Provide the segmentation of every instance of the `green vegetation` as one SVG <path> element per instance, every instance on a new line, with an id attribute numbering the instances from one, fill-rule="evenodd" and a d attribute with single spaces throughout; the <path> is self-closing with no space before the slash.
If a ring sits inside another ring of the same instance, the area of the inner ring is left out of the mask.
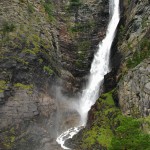
<path id="1" fill-rule="evenodd" d="M 12 55 L 10 58 L 10 59 L 14 59 L 15 60 L 19 63 L 23 64 L 24 65 L 29 65 L 30 60 L 28 56 L 29 55 L 34 55 L 36 56 L 35 58 L 39 56 L 38 53 L 42 51 L 41 47 L 40 49 L 41 44 L 40 39 L 37 34 L 32 34 L 30 35 L 22 33 L 26 37 L 28 38 L 21 38 L 21 35 L 20 34 L 16 35 L 14 39 L 12 39 L 10 43 L 6 43 L 10 46 L 8 47 L 15 52 L 16 49 L 21 53 L 29 54 L 27 55 L 22 55 L 21 57 L 18 55 L 13 55 L 13 52 Z M 42 47 L 45 47 L 45 45 L 42 45 Z M 14 40 L 18 39 L 17 40 L 17 41 Z M 46 46 L 48 47 L 47 44 Z"/>
<path id="2" fill-rule="evenodd" d="M 97 110 L 92 110 L 93 113 L 92 113 L 94 120 L 94 121 L 91 126 L 90 129 L 85 129 L 83 133 L 83 139 L 81 147 L 84 149 L 94 149 L 94 147 L 98 144 L 102 147 L 110 147 L 112 138 L 113 138 L 113 131 L 116 125 L 117 125 L 117 121 L 114 121 L 115 118 L 116 119 L 116 115 L 120 115 L 121 113 L 118 108 L 116 108 L 113 100 L 113 96 L 112 95 L 113 91 L 110 92 L 105 94 L 104 93 L 98 101 L 97 104 Z"/>
<path id="3" fill-rule="evenodd" d="M 29 61 L 28 63 L 25 59 L 18 57 L 13 57 L 16 61 L 23 64 L 24 65 L 29 65 Z"/>
<path id="4" fill-rule="evenodd" d="M 7 84 L 5 80 L 0 80 L 0 93 L 1 93 L 7 88 Z"/>
<path id="5" fill-rule="evenodd" d="M 97 126 L 93 126 L 90 130 L 90 132 L 84 133 L 86 134 L 82 137 L 85 138 L 83 143 L 82 145 L 83 149 L 90 149 L 96 145 L 97 144 L 99 144 L 103 146 L 103 147 L 107 147 L 111 144 L 111 140 L 113 135 L 111 129 L 107 128 L 100 128 Z"/>
<path id="6" fill-rule="evenodd" d="M 15 130 L 13 127 L 8 130 L 3 132 L 4 136 L 3 137 L 2 145 L 7 149 L 11 149 L 14 145 L 15 139 L 16 141 L 16 138 L 15 133 L 16 135 Z"/>
<path id="7" fill-rule="evenodd" d="M 33 13 L 35 10 L 33 4 L 28 3 L 28 11 L 29 13 Z"/>
<path id="8" fill-rule="evenodd" d="M 44 66 L 43 68 L 44 72 L 48 73 L 48 75 L 51 75 L 55 72 L 48 66 Z"/>
<path id="9" fill-rule="evenodd" d="M 141 124 L 142 124 L 139 120 L 131 118 L 132 117 L 122 117 L 120 120 L 120 124 L 115 131 L 115 135 L 112 139 L 111 146 L 110 150 L 138 150 L 136 149 L 143 150 L 149 150 L 150 146 L 150 135 L 148 134 L 143 133 L 142 129 L 141 128 Z"/>
<path id="10" fill-rule="evenodd" d="M 7 33 L 12 32 L 15 30 L 16 26 L 15 27 L 14 23 L 11 23 L 7 21 L 5 21 L 2 25 L 1 33 L 2 32 L 3 33 L 4 37 Z"/>
<path id="11" fill-rule="evenodd" d="M 26 40 L 22 41 L 21 42 L 25 44 L 25 46 L 23 50 L 22 51 L 23 53 L 37 55 L 35 54 L 39 54 L 37 53 L 41 51 L 40 46 L 40 39 L 38 35 L 34 34 L 29 36 L 28 37 Z M 32 45 L 34 46 L 31 46 Z"/>
<path id="12" fill-rule="evenodd" d="M 106 93 L 101 96 L 97 102 L 97 103 L 96 107 L 92 108 L 92 113 L 90 114 L 93 118 L 94 122 L 91 123 L 90 127 L 84 129 L 82 133 L 82 139 L 80 143 L 81 144 L 79 147 L 84 150 L 91 149 L 100 149 L 100 147 L 105 149 L 112 150 L 135 150 L 139 149 L 140 150 L 144 149 L 145 150 L 149 150 L 150 144 L 150 135 L 143 131 L 142 128 L 143 123 L 145 119 L 135 119 L 131 117 L 123 116 L 119 108 L 116 107 L 114 102 L 113 95 L 115 94 L 115 90 L 112 91 L 107 93 Z M 144 123 L 148 125 L 150 124 L 146 123 Z"/>
<path id="13" fill-rule="evenodd" d="M 43 5 L 46 13 L 48 14 L 49 18 L 51 21 L 54 20 L 53 11 L 53 6 L 50 0 L 45 1 L 47 2 L 43 2 Z"/>
<path id="14" fill-rule="evenodd" d="M 22 52 L 27 54 L 31 54 L 36 55 L 36 53 L 32 50 L 28 49 L 24 49 Z"/>
<path id="15" fill-rule="evenodd" d="M 27 84 L 29 85 L 21 83 L 17 83 L 13 85 L 15 86 L 14 87 L 25 90 L 32 90 L 33 89 L 33 85 L 31 84 Z"/>
<path id="16" fill-rule="evenodd" d="M 43 59 L 39 58 L 41 59 L 38 59 L 40 65 L 41 64 L 43 63 Z"/>
<path id="17" fill-rule="evenodd" d="M 149 57 L 150 55 L 150 42 L 148 38 L 143 38 L 139 45 L 139 49 L 135 51 L 135 52 L 132 57 L 133 58 L 130 58 L 127 62 L 127 67 L 130 68 L 134 68 L 135 67 L 145 59 Z"/>
<path id="18" fill-rule="evenodd" d="M 148 20 L 148 16 L 144 16 L 142 19 L 141 25 L 142 23 L 142 28 L 144 28 L 148 26 L 149 25 L 148 22 L 149 18 Z"/>
<path id="19" fill-rule="evenodd" d="M 54 60 L 53 59 L 50 52 L 51 47 L 51 43 L 44 39 L 40 38 L 38 34 L 30 34 L 25 32 L 21 32 L 19 33 L 14 35 L 13 39 L 11 39 L 11 41 L 6 43 L 8 46 L 10 51 L 11 50 L 15 52 L 10 56 L 9 55 L 8 59 L 12 59 L 16 61 L 18 63 L 26 66 L 33 65 L 34 65 L 33 61 L 36 60 L 38 63 L 39 61 L 39 67 L 44 70 L 47 74 L 51 75 L 53 73 L 52 69 L 48 69 L 46 66 L 45 62 L 50 63 Z M 1 55 L 0 58 L 3 59 L 7 57 L 3 56 L 5 53 L 5 51 L 2 51 L 0 54 Z M 30 55 L 34 55 L 34 57 L 30 57 Z M 21 54 L 23 55 L 18 55 Z M 17 55 L 15 54 L 17 53 Z M 45 68 L 44 66 L 45 64 Z M 17 49 L 17 52 L 16 51 Z"/>
<path id="20" fill-rule="evenodd" d="M 16 25 L 12 22 L 8 21 L 4 21 L 3 23 L 2 21 L 2 26 L 0 32 L 0 33 L 2 37 L 0 40 L 0 47 L 2 47 L 4 45 L 9 43 L 10 41 L 10 34 L 8 33 L 14 32 L 16 28 Z"/>
<path id="21" fill-rule="evenodd" d="M 69 5 L 67 9 L 69 12 L 73 12 L 77 10 L 78 10 L 78 9 L 82 4 L 80 0 L 70 0 L 70 1 Z"/>
<path id="22" fill-rule="evenodd" d="M 87 40 L 85 41 L 86 40 L 79 42 L 78 45 L 78 52 L 80 55 L 84 55 L 84 51 L 87 51 L 91 46 L 91 41 Z"/>
<path id="23" fill-rule="evenodd" d="M 123 39 L 124 35 L 126 31 L 125 26 L 121 25 L 119 29 L 119 38 L 122 39 Z"/>

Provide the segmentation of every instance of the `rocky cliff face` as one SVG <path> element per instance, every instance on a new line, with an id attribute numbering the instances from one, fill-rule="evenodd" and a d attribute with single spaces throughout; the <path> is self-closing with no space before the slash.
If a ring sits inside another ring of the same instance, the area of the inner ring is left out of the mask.
<path id="1" fill-rule="evenodd" d="M 65 104 L 59 104 L 56 98 L 56 93 L 55 86 L 62 86 L 63 92 L 64 94 L 69 92 L 71 94 L 76 93 L 80 87 L 84 76 L 88 73 L 93 55 L 96 46 L 100 40 L 105 36 L 105 32 L 108 21 L 108 1 L 104 0 L 100 1 L 95 0 L 81 1 L 65 0 L 61 1 L 51 0 L 40 1 L 26 0 L 10 0 L 6 1 L 0 1 L 1 18 L 0 19 L 0 84 L 0 128 L 1 132 L 0 137 L 0 149 L 31 149 L 41 150 L 52 149 L 61 149 L 55 144 L 55 139 L 57 135 L 58 127 L 58 109 L 64 118 L 68 118 L 68 112 L 63 110 L 68 106 Z M 65 122 L 73 122 L 73 119 L 69 119 Z M 73 116 L 77 117 L 75 113 L 72 111 Z"/>
<path id="2" fill-rule="evenodd" d="M 149 73 L 149 67 L 150 46 L 149 35 L 150 31 L 149 27 L 150 23 L 150 8 L 149 6 L 150 2 L 147 0 L 145 1 L 132 1 L 128 3 L 128 7 L 125 6 L 125 12 L 123 16 L 124 16 L 125 20 L 124 25 L 120 25 L 120 31 L 118 44 L 118 48 L 122 55 L 123 56 L 121 68 L 120 67 L 121 78 L 118 85 L 118 91 L 120 104 L 121 108 L 123 111 L 123 113 L 131 115 L 138 117 L 143 116 L 149 116 L 150 103 L 149 94 L 149 78 L 150 80 Z M 132 15 L 127 15 L 130 14 Z"/>
<path id="3" fill-rule="evenodd" d="M 55 141 L 58 132 L 64 131 L 64 126 L 70 127 L 75 124 L 79 117 L 77 113 L 68 109 L 68 103 L 61 94 L 71 95 L 75 95 L 86 80 L 86 76 L 89 71 L 92 58 L 95 51 L 100 40 L 104 38 L 108 21 L 108 1 L 106 0 L 48 0 L 43 1 L 23 0 L 1 0 L 0 5 L 1 14 L 0 23 L 0 111 L 0 149 L 7 150 L 11 149 L 18 150 L 57 150 L 61 149 Z M 111 141 L 117 134 L 117 127 L 123 122 L 124 118 L 121 113 L 138 118 L 149 116 L 150 110 L 150 75 L 150 59 L 149 61 L 150 48 L 149 35 L 150 31 L 149 27 L 150 21 L 150 4 L 149 0 L 142 1 L 138 0 L 130 1 L 125 0 L 121 1 L 122 15 L 121 21 L 112 51 L 111 61 L 113 69 L 111 73 L 106 76 L 105 85 L 105 92 L 94 106 L 90 112 L 87 127 L 80 134 L 75 137 L 76 140 L 75 145 L 69 145 L 76 149 L 106 149 L 111 145 Z M 148 133 L 147 123 L 150 119 L 145 119 L 142 125 Z M 61 98 L 66 102 L 57 101 Z M 120 106 L 121 112 L 117 106 Z M 61 85 L 62 89 L 58 89 Z"/>
<path id="4" fill-rule="evenodd" d="M 97 45 L 101 39 L 105 36 L 106 27 L 108 22 L 108 15 L 109 17 L 108 10 L 108 1 L 103 0 L 103 1 L 90 0 L 88 1 L 81 1 L 81 2 L 78 0 L 75 5 L 72 1 L 70 4 L 66 5 L 67 9 L 66 12 L 60 12 L 63 13 L 63 18 L 60 18 L 59 34 L 59 42 L 63 67 L 67 70 L 71 72 L 75 77 L 82 77 L 88 73 L 93 55 L 94 51 L 95 50 L 96 50 Z"/>
<path id="5" fill-rule="evenodd" d="M 145 60 L 133 69 L 129 71 L 128 72 L 119 83 L 119 92 L 118 90 L 119 96 L 119 102 L 123 113 L 127 115 L 132 115 L 136 117 L 141 117 L 149 116 L 150 114 L 150 76 L 149 78 L 150 72 L 150 59 L 147 59 Z"/>
<path id="6" fill-rule="evenodd" d="M 121 19 L 117 34 L 112 50 L 111 60 L 112 70 L 105 78 L 104 87 L 104 94 L 100 97 L 96 103 L 91 109 L 89 113 L 88 122 L 86 127 L 77 135 L 71 140 L 66 143 L 69 146 L 74 149 L 80 150 L 89 149 L 103 149 L 101 150 L 110 149 L 137 149 L 135 148 L 137 145 L 139 149 L 143 149 L 143 146 L 140 148 L 140 144 L 135 145 L 130 141 L 136 141 L 139 135 L 128 136 L 135 133 L 132 133 L 133 129 L 137 129 L 135 125 L 131 123 L 128 128 L 128 122 L 125 121 L 132 118 L 134 121 L 141 120 L 140 125 L 145 132 L 145 133 L 149 133 L 150 129 L 149 125 L 150 95 L 149 90 L 150 92 L 150 74 L 149 70 L 150 64 L 150 46 L 149 35 L 150 31 L 149 27 L 150 23 L 150 1 L 147 0 L 143 1 L 134 0 L 136 1 L 127 1 L 125 0 L 120 2 L 121 12 Z M 120 136 L 117 141 L 118 132 Z M 128 135 L 125 135 L 127 131 Z M 124 141 L 120 140 L 124 138 Z M 124 120 L 122 123 L 122 119 Z"/>

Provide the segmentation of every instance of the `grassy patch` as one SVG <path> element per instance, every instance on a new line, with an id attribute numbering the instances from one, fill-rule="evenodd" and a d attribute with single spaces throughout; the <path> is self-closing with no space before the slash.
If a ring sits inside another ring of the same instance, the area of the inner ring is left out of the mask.
<path id="1" fill-rule="evenodd" d="M 98 143 L 101 143 L 99 144 L 103 145 L 103 147 L 109 147 L 110 143 L 111 145 L 111 139 L 112 141 L 113 134 L 110 128 L 102 128 L 99 130 Z"/>
<path id="2" fill-rule="evenodd" d="M 43 68 L 44 72 L 48 73 L 48 75 L 51 75 L 55 72 L 48 66 L 44 66 Z"/>
<path id="3" fill-rule="evenodd" d="M 14 59 L 18 62 L 23 64 L 24 65 L 30 65 L 28 64 L 30 63 L 25 60 L 19 57 L 15 57 Z"/>
<path id="4" fill-rule="evenodd" d="M 116 109 L 115 106 L 113 99 L 112 93 L 113 91 L 110 92 L 105 94 L 104 94 L 98 99 L 97 104 L 97 109 L 99 110 L 93 110 L 92 115 L 93 115 L 94 121 L 92 124 L 90 129 L 85 129 L 83 133 L 82 145 L 83 149 L 91 149 L 95 147 L 98 143 L 101 147 L 110 147 L 111 143 L 111 141 L 114 135 L 113 136 L 113 131 L 112 129 L 116 126 L 116 122 L 113 121 L 113 119 L 116 114 L 119 115 L 120 113 L 117 107 Z"/>
<path id="5" fill-rule="evenodd" d="M 15 130 L 12 126 L 12 128 L 8 129 L 10 130 L 4 131 L 3 135 L 4 133 L 2 144 L 5 148 L 6 149 L 11 149 L 14 145 L 16 138 L 16 137 L 15 133 L 16 135 Z"/>
<path id="6" fill-rule="evenodd" d="M 28 85 L 20 83 L 16 83 L 15 85 L 14 83 L 14 87 L 25 90 L 32 90 L 33 89 L 33 85 L 32 84 L 28 84 Z"/>
<path id="7" fill-rule="evenodd" d="M 0 93 L 1 93 L 7 88 L 7 84 L 5 80 L 0 80 Z"/>
<path id="8" fill-rule="evenodd" d="M 39 64 L 42 64 L 43 63 L 43 59 L 39 58 L 41 59 L 38 59 Z"/>
<path id="9" fill-rule="evenodd" d="M 150 135 L 148 134 L 146 134 L 142 131 L 141 126 L 142 123 L 139 120 L 131 118 L 132 117 L 122 117 L 120 120 L 120 124 L 115 131 L 115 135 L 112 139 L 111 146 L 110 150 L 128 150 L 138 150 L 136 149 L 143 150 L 149 150 L 150 146 Z"/>

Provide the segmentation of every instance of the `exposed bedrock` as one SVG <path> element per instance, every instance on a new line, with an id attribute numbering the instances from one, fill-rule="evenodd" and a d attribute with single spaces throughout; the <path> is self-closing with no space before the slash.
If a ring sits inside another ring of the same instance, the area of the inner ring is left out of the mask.
<path id="1" fill-rule="evenodd" d="M 79 119 L 79 115 L 75 110 L 69 109 L 69 104 L 75 100 L 70 99 L 70 95 L 75 96 L 86 80 L 86 76 L 89 72 L 91 62 L 98 43 L 105 36 L 109 15 L 108 1 L 104 0 L 99 1 L 95 0 L 82 1 L 75 5 L 69 0 L 58 1 L 58 0 L 33 1 L 21 0 L 10 0 L 6 1 L 0 1 L 0 8 L 1 13 L 0 24 L 0 123 L 0 149 L 28 150 L 42 150 L 61 149 L 55 142 L 56 136 L 66 129 L 75 125 Z M 66 96 L 61 96 L 63 92 Z"/>

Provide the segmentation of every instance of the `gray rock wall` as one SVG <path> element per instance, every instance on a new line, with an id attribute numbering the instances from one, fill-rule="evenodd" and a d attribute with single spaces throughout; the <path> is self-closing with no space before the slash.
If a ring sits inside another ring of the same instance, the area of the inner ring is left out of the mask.
<path id="1" fill-rule="evenodd" d="M 52 112 L 56 111 L 56 104 L 52 98 L 46 94 L 40 94 L 36 92 L 34 92 L 30 94 L 28 90 L 17 90 L 14 95 L 12 98 L 12 96 L 8 98 L 8 100 L 2 105 L 0 105 L 0 128 L 4 128 L 10 125 L 11 126 L 20 123 L 25 120 L 29 120 L 36 116 L 43 116 L 47 117 L 51 115 Z"/>
<path id="2" fill-rule="evenodd" d="M 17 123 L 24 118 L 31 118 L 38 114 L 50 114 L 46 111 L 51 111 L 48 100 L 45 100 L 47 104 L 43 101 L 39 93 L 48 93 L 53 96 L 53 92 L 49 89 L 56 78 L 59 80 L 58 76 L 64 81 L 62 84 L 64 92 L 76 92 L 74 89 L 79 87 L 74 78 L 75 75 L 82 78 L 89 70 L 92 56 L 99 40 L 104 37 L 108 19 L 108 1 L 104 0 L 100 1 L 92 0 L 86 1 L 81 1 L 82 5 L 70 10 L 65 9 L 70 7 L 69 0 L 61 1 L 51 1 L 51 4 L 46 0 L 42 2 L 33 0 L 29 1 L 25 0 L 10 0 L 6 1 L 1 1 L 0 4 L 1 15 L 0 22 L 0 50 L 1 48 L 0 57 L 0 119 L 1 123 L 0 128 L 8 125 Z M 25 86 L 29 86 L 32 85 L 35 90 L 32 94 L 25 90 L 19 90 L 14 87 L 18 84 Z M 75 29 L 77 31 L 71 31 L 71 29 Z M 85 73 L 80 76 L 81 72 Z M 46 84 L 48 88 L 44 88 Z M 42 96 L 46 98 L 46 95 Z"/>
<path id="3" fill-rule="evenodd" d="M 130 1 L 124 0 L 124 3 L 128 3 L 129 4 L 124 4 L 125 9 L 123 13 L 122 17 L 124 17 L 123 22 L 124 22 L 121 26 L 119 30 L 118 43 L 118 47 L 119 51 L 123 56 L 124 59 L 128 59 L 128 58 L 133 56 L 134 53 L 137 49 L 138 45 L 142 39 L 147 35 L 145 34 L 149 34 L 150 18 L 150 3 L 148 0 L 140 1 Z"/>
<path id="4" fill-rule="evenodd" d="M 133 69 L 128 72 L 121 80 L 119 83 L 118 87 L 119 87 L 118 93 L 119 95 L 119 102 L 123 113 L 127 115 L 131 115 L 139 117 L 141 116 L 144 117 L 150 115 L 150 59 L 147 59 Z"/>
<path id="5" fill-rule="evenodd" d="M 150 23 L 150 3 L 148 0 L 142 1 L 129 1 L 125 0 L 123 1 L 124 5 L 124 11 L 122 15 L 123 19 L 123 22 L 119 29 L 118 36 L 118 49 L 120 53 L 122 56 L 121 64 L 119 68 L 118 75 L 116 76 L 118 80 L 118 86 L 119 104 L 123 113 L 127 115 L 131 115 L 135 117 L 142 117 L 150 115 L 150 97 L 149 93 L 150 71 L 150 53 L 149 48 L 150 50 L 150 44 L 149 40 L 150 36 L 149 32 L 150 33 L 149 27 Z"/>

